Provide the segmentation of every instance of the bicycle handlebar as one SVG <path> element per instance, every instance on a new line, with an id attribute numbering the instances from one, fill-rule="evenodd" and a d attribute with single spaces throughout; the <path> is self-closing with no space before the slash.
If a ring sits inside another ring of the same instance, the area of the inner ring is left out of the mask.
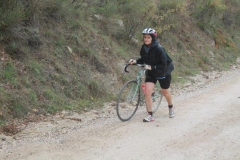
<path id="1" fill-rule="evenodd" d="M 129 73 L 129 71 L 127 69 L 128 66 L 132 64 L 125 64 L 123 72 L 125 72 Z M 145 67 L 145 65 L 143 64 L 134 64 L 132 65 L 136 65 L 140 67 Z"/>

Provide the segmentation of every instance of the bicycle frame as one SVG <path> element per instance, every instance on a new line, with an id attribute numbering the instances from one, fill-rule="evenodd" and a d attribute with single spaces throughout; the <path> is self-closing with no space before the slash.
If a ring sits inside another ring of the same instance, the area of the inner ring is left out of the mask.
<path id="1" fill-rule="evenodd" d="M 139 70 L 136 78 L 137 86 L 132 86 L 131 90 L 129 94 L 129 97 L 132 97 L 132 99 L 136 98 L 134 97 L 137 96 L 138 92 L 138 87 L 141 91 L 140 92 L 140 102 L 144 103 L 144 96 L 142 88 L 140 88 L 140 87 L 142 83 L 142 78 L 145 73 L 146 69 L 143 67 L 146 65 L 140 64 L 135 64 L 140 67 L 142 68 Z M 128 73 L 127 68 L 129 65 L 125 65 L 124 69 L 126 73 L 127 71 Z M 134 91 L 135 89 L 134 94 L 135 95 L 131 96 L 133 92 L 133 89 Z"/>

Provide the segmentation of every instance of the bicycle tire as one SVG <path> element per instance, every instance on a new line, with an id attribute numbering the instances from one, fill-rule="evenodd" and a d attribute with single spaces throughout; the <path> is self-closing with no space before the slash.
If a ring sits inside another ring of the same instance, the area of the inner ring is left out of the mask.
<path id="1" fill-rule="evenodd" d="M 136 80 L 131 80 L 124 84 L 124 85 L 120 91 L 118 97 L 117 101 L 116 108 L 117 115 L 120 120 L 124 122 L 130 120 L 136 112 L 138 108 L 140 99 L 140 89 L 138 83 L 137 84 Z"/>
<path id="2" fill-rule="evenodd" d="M 163 96 L 161 92 L 159 84 L 156 84 L 153 91 L 152 96 L 152 111 L 153 113 L 156 112 L 160 105 L 162 100 Z"/>

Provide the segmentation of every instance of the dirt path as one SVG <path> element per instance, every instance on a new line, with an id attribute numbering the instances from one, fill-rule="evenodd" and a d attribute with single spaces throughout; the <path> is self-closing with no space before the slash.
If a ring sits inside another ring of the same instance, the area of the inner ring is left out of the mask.
<path id="1" fill-rule="evenodd" d="M 0 160 L 91 160 L 95 159 L 100 160 L 120 160 L 124 159 L 131 160 L 152 159 L 187 160 L 191 159 L 222 160 L 228 159 L 235 160 L 240 159 L 240 70 L 237 69 L 231 72 L 228 72 L 222 77 L 205 87 L 190 93 L 181 94 L 181 96 L 175 96 L 174 100 L 176 108 L 176 117 L 172 119 L 168 119 L 168 112 L 167 108 L 160 108 L 155 115 L 155 121 L 151 123 L 143 123 L 142 119 L 146 114 L 142 112 L 138 112 L 131 121 L 125 123 L 121 122 L 114 116 L 101 123 L 92 123 L 87 126 L 78 128 L 70 132 L 54 137 L 47 137 L 40 139 L 27 139 L 14 141 L 5 149 L 0 152 Z"/>

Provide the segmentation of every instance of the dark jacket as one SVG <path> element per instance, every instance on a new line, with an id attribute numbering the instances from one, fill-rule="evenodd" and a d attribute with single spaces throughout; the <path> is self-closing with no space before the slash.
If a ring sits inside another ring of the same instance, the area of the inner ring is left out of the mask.
<path id="1" fill-rule="evenodd" d="M 143 44 L 141 49 L 140 52 L 140 56 L 141 56 L 137 61 L 138 64 L 144 64 L 151 65 L 152 70 L 149 70 L 148 73 L 149 76 L 157 79 L 160 78 L 170 75 L 173 70 L 174 70 L 174 66 L 172 60 L 168 55 L 164 48 L 160 45 L 158 41 L 154 41 L 149 48 L 147 46 Z"/>

